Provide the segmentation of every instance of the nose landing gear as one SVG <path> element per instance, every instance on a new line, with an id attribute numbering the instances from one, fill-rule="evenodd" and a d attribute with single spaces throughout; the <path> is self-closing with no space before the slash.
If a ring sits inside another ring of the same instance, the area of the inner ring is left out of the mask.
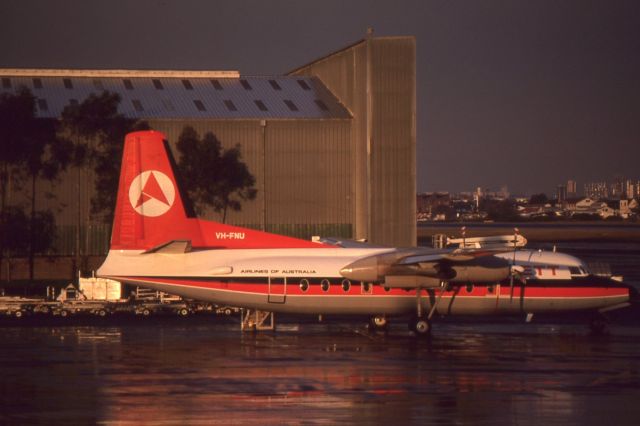
<path id="1" fill-rule="evenodd" d="M 379 315 L 376 315 L 370 318 L 369 323 L 369 330 L 379 332 L 385 332 L 387 329 L 388 325 L 388 321 L 387 317 L 383 314 Z"/>

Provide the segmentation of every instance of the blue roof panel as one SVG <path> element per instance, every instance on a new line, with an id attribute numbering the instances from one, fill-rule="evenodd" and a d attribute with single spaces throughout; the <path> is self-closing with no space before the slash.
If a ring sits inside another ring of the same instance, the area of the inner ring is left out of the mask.
<path id="1" fill-rule="evenodd" d="M 127 117 L 141 119 L 186 118 L 227 118 L 288 119 L 297 118 L 318 119 L 351 118 L 351 114 L 325 86 L 320 80 L 314 77 L 294 77 L 284 76 L 264 77 L 214 78 L 148 77 L 118 77 L 94 75 L 90 77 L 67 76 L 41 76 L 22 73 L 16 76 L 3 74 L 0 92 L 12 92 L 22 85 L 31 90 L 35 97 L 46 101 L 47 110 L 38 108 L 38 115 L 44 117 L 59 117 L 66 105 L 73 101 L 81 102 L 92 93 L 99 93 L 103 90 L 118 93 L 121 97 L 120 112 Z M 229 109 L 228 104 L 233 104 L 237 110 Z"/>

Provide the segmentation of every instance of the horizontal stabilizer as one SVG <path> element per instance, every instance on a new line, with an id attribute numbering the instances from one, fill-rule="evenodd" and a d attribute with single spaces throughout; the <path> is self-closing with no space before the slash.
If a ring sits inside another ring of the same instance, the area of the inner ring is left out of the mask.
<path id="1" fill-rule="evenodd" d="M 189 240 L 175 240 L 160 245 L 146 251 L 144 253 L 152 253 L 175 254 L 181 254 L 190 252 L 192 250 L 191 241 Z"/>

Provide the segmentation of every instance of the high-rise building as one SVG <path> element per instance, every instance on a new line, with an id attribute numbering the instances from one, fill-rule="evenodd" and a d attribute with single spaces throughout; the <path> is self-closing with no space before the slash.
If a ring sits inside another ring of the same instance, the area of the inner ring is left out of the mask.
<path id="1" fill-rule="evenodd" d="M 584 184 L 584 196 L 594 199 L 604 199 L 608 198 L 609 194 L 608 187 L 606 182 L 592 182 Z"/>
<path id="2" fill-rule="evenodd" d="M 617 175 L 614 180 L 610 187 L 610 194 L 611 198 L 618 199 L 624 198 L 626 189 L 624 184 L 625 180 L 621 175 Z"/>
<path id="3" fill-rule="evenodd" d="M 569 180 L 568 179 L 566 189 L 567 187 L 567 197 L 576 197 L 577 195 L 577 184 L 575 180 Z"/>
<path id="4" fill-rule="evenodd" d="M 627 180 L 625 183 L 625 194 L 627 199 L 636 198 L 638 188 L 635 182 L 631 180 Z"/>
<path id="5" fill-rule="evenodd" d="M 558 203 L 562 203 L 566 201 L 567 195 L 567 186 L 565 185 L 558 185 L 556 195 L 557 193 L 557 201 Z"/>

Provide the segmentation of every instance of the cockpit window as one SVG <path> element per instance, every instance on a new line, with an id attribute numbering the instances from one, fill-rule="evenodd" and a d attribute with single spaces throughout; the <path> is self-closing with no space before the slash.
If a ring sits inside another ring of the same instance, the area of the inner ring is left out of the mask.
<path id="1" fill-rule="evenodd" d="M 589 273 L 585 266 L 570 266 L 569 268 L 571 276 L 584 276 L 589 275 Z"/>

